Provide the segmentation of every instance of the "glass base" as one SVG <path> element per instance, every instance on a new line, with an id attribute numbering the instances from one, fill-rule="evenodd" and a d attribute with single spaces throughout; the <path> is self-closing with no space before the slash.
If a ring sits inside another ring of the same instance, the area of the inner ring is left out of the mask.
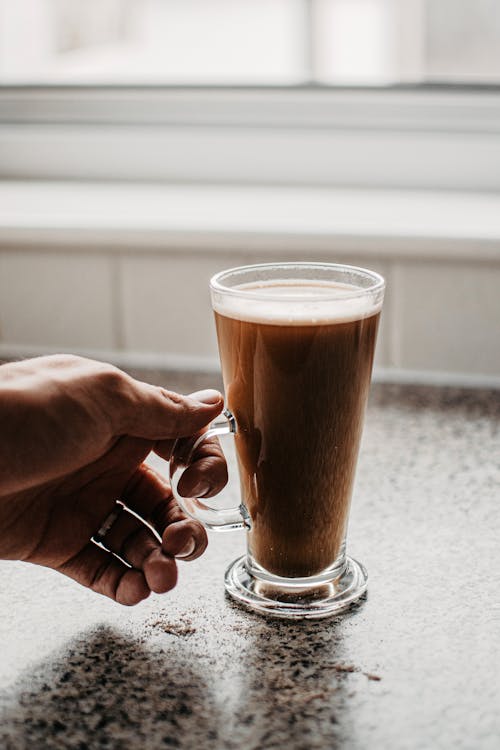
<path id="1" fill-rule="evenodd" d="M 344 611 L 364 594 L 367 588 L 367 572 L 363 565 L 346 555 L 343 571 L 336 578 L 329 580 L 299 579 L 295 580 L 275 577 L 271 580 L 263 580 L 253 574 L 247 566 L 247 556 L 243 555 L 231 564 L 225 573 L 225 589 L 231 597 L 251 610 L 274 617 L 293 619 L 313 619 L 329 617 Z"/>

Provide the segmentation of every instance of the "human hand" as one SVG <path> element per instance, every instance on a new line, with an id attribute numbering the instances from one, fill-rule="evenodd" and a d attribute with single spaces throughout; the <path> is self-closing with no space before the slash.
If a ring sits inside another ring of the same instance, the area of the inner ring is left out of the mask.
<path id="1" fill-rule="evenodd" d="M 0 366 L 0 559 L 17 559 L 48 566 L 121 603 L 134 604 L 147 597 L 152 590 L 160 594 L 174 587 L 177 579 L 176 556 L 191 561 L 205 551 L 207 534 L 199 522 L 186 518 L 174 500 L 168 482 L 143 461 L 151 451 L 168 460 L 175 439 L 198 433 L 222 410 L 223 398 L 217 391 L 202 391 L 186 397 L 135 380 L 112 366 L 79 357 L 56 355 Z M 190 468 L 182 475 L 182 495 L 209 496 L 218 492 L 226 480 L 225 460 L 216 441 L 205 441 Z M 91 540 L 111 516 L 117 516 L 103 539 L 105 550 Z"/>

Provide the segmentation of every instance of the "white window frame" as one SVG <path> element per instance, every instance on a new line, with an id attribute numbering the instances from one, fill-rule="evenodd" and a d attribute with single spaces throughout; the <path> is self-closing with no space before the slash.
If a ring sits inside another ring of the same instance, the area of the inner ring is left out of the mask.
<path id="1" fill-rule="evenodd" d="M 364 88 L 333 88 L 313 86 L 273 88 L 175 87 L 0 87 L 0 179 L 120 180 L 207 184 L 270 184 L 484 191 L 500 191 L 500 87 L 432 86 Z"/>

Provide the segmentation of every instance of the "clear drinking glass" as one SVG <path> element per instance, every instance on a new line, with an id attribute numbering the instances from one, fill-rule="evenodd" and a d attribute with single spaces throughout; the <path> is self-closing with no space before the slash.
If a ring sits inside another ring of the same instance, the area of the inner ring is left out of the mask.
<path id="1" fill-rule="evenodd" d="M 226 411 L 201 437 L 177 441 L 170 463 L 172 489 L 183 510 L 212 530 L 246 529 L 247 553 L 232 563 L 225 575 L 225 588 L 234 599 L 259 612 L 288 618 L 329 616 L 346 608 L 366 591 L 367 573 L 362 565 L 346 555 L 346 529 L 385 284 L 381 276 L 369 270 L 344 265 L 312 263 L 272 263 L 225 270 L 212 278 L 210 284 L 225 391 Z M 241 491 L 241 505 L 230 509 L 216 508 L 217 501 L 179 496 L 178 482 L 202 442 L 208 438 L 232 433 L 235 440 Z"/>

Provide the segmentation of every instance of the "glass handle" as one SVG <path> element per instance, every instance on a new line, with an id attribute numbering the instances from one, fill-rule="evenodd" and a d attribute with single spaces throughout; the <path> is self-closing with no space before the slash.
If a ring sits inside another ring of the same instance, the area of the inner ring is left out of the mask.
<path id="1" fill-rule="evenodd" d="M 250 518 L 247 510 L 242 504 L 229 508 L 218 508 L 208 504 L 207 500 L 193 497 L 188 498 L 181 495 L 177 489 L 182 476 L 186 470 L 191 464 L 196 451 L 203 442 L 213 437 L 219 437 L 236 433 L 236 422 L 234 416 L 229 410 L 225 409 L 222 415 L 215 420 L 201 436 L 178 439 L 174 445 L 169 464 L 169 473 L 172 492 L 179 505 L 186 514 L 192 518 L 199 521 L 209 529 L 221 531 L 250 528 Z"/>

